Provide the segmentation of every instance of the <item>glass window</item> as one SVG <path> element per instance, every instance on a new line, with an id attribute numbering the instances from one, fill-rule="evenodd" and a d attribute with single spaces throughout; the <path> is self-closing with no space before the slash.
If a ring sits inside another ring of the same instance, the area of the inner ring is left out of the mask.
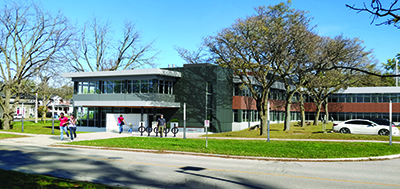
<path id="1" fill-rule="evenodd" d="M 371 98 L 370 102 L 375 103 L 377 102 L 377 94 L 371 94 Z"/>
<path id="2" fill-rule="evenodd" d="M 82 94 L 83 92 L 82 91 L 82 86 L 83 88 L 82 84 L 83 86 L 83 82 L 79 82 L 78 85 L 78 94 Z"/>
<path id="3" fill-rule="evenodd" d="M 140 93 L 140 81 L 138 80 L 133 80 L 132 83 L 132 93 Z"/>
<path id="4" fill-rule="evenodd" d="M 363 103 L 364 102 L 363 99 L 363 94 L 357 94 L 357 102 L 359 103 Z"/>
<path id="5" fill-rule="evenodd" d="M 339 102 L 343 103 L 346 102 L 346 94 L 339 94 L 338 101 Z"/>
<path id="6" fill-rule="evenodd" d="M 149 80 L 141 80 L 140 83 L 141 89 L 141 93 L 148 93 L 149 91 Z"/>
<path id="7" fill-rule="evenodd" d="M 127 83 L 127 93 L 132 93 L 133 89 L 132 91 L 132 87 L 133 81 L 132 80 L 128 80 Z"/>
<path id="8" fill-rule="evenodd" d="M 153 80 L 148 80 L 149 85 L 148 83 L 148 85 L 149 93 L 153 93 L 154 92 L 153 89 L 154 87 Z"/>
<path id="9" fill-rule="evenodd" d="M 377 96 L 377 102 L 379 103 L 383 102 L 383 98 L 382 94 L 376 94 Z"/>
<path id="10" fill-rule="evenodd" d="M 89 92 L 89 82 L 82 82 L 83 87 L 82 92 L 83 90 L 83 94 L 88 94 Z"/>
<path id="11" fill-rule="evenodd" d="M 168 81 L 164 81 L 164 94 L 168 94 L 169 86 L 169 82 Z"/>
<path id="12" fill-rule="evenodd" d="M 338 115 L 338 121 L 345 121 L 345 116 L 343 112 L 339 112 Z"/>
<path id="13" fill-rule="evenodd" d="M 357 98 L 357 94 L 352 94 L 352 102 L 354 103 L 358 103 Z"/>
<path id="14" fill-rule="evenodd" d="M 105 86 L 104 93 L 108 94 L 112 94 L 114 90 L 114 82 L 112 81 L 105 81 Z"/>
<path id="15" fill-rule="evenodd" d="M 114 88 L 113 93 L 120 94 L 118 93 L 122 93 L 122 85 L 123 85 L 122 81 L 113 81 L 114 83 Z"/>
<path id="16" fill-rule="evenodd" d="M 383 103 L 384 102 L 389 102 L 390 96 L 390 94 L 386 93 L 384 94 L 382 94 Z"/>
<path id="17" fill-rule="evenodd" d="M 247 110 L 242 110 L 242 122 L 247 122 L 248 121 L 247 118 L 248 118 L 247 114 Z"/>
<path id="18" fill-rule="evenodd" d="M 153 91 L 151 92 L 156 93 L 158 93 L 158 84 L 159 86 L 158 82 L 160 82 L 156 79 L 153 79 Z"/>
<path id="19" fill-rule="evenodd" d="M 332 94 L 331 97 L 331 102 L 338 102 L 338 98 L 339 94 Z"/>
<path id="20" fill-rule="evenodd" d="M 206 83 L 207 87 L 207 93 L 213 93 L 213 86 L 212 82 L 208 82 Z"/>
<path id="21" fill-rule="evenodd" d="M 390 99 L 393 103 L 398 102 L 397 99 L 398 99 L 397 96 L 399 94 L 393 93 L 390 94 Z"/>
<path id="22" fill-rule="evenodd" d="M 364 95 L 364 99 L 363 99 L 365 103 L 369 103 L 371 100 L 371 94 L 364 94 L 363 97 Z"/>
<path id="23" fill-rule="evenodd" d="M 159 89 L 158 90 L 159 93 L 163 93 L 164 91 L 164 81 L 160 80 L 158 82 Z"/>
<path id="24" fill-rule="evenodd" d="M 171 80 L 170 85 L 170 94 L 173 94 L 173 86 L 174 84 Z"/>
<path id="25" fill-rule="evenodd" d="M 90 82 L 89 85 L 89 93 L 92 94 L 99 94 L 100 92 L 100 88 L 99 81 L 92 81 L 94 82 Z"/>
<path id="26" fill-rule="evenodd" d="M 235 122 L 239 122 L 238 114 L 238 110 L 233 110 L 233 121 Z"/>
<path id="27" fill-rule="evenodd" d="M 207 95 L 207 108 L 212 108 L 212 101 L 213 103 L 212 95 Z"/>
<path id="28" fill-rule="evenodd" d="M 352 101 L 352 96 L 354 95 L 350 94 L 346 94 L 346 101 L 347 103 L 351 103 Z"/>

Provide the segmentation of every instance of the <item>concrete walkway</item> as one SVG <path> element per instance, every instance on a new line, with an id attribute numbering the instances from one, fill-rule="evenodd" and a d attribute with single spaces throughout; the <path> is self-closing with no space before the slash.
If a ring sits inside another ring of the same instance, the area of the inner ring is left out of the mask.
<path id="1" fill-rule="evenodd" d="M 58 144 L 62 144 L 70 141 L 70 137 L 69 139 L 64 133 L 64 140 L 60 142 L 60 135 L 50 135 L 34 134 L 24 133 L 8 132 L 0 131 L 0 133 L 20 135 L 26 136 L 28 137 L 13 138 L 3 139 L 3 141 L 10 141 L 14 142 L 21 143 L 33 144 L 43 146 L 48 146 Z M 125 132 L 121 134 L 109 132 L 94 132 L 90 133 L 78 133 L 77 138 L 73 141 L 82 141 L 86 140 L 105 139 L 112 138 L 129 137 L 131 136 L 135 137 L 149 137 L 147 133 L 143 133 L 143 136 L 140 136 L 140 132 L 133 132 L 132 134 Z M 186 138 L 197 138 L 202 135 L 206 133 L 186 133 Z M 183 138 L 183 133 L 178 133 L 175 138 Z M 173 138 L 174 134 L 169 133 L 166 138 Z M 155 137 L 155 133 L 151 133 L 150 137 Z"/>
<path id="2" fill-rule="evenodd" d="M 164 153 L 169 153 L 193 155 L 227 158 L 243 159 L 247 159 L 277 161 L 305 161 L 309 162 L 334 161 L 332 162 L 341 161 L 359 161 L 380 160 L 384 160 L 395 159 L 400 158 L 400 154 L 385 156 L 373 157 L 351 158 L 343 158 L 321 159 L 308 159 L 286 158 L 257 157 L 249 157 L 221 155 L 197 153 L 185 152 L 164 151 Z M 73 147 L 80 148 L 83 146 L 65 145 L 63 143 L 70 142 L 70 138 L 67 138 L 64 134 L 64 140 L 60 142 L 60 135 L 44 135 L 24 133 L 20 133 L 8 132 L 0 131 L 0 133 L 20 135 L 28 136 L 27 137 L 11 138 L 0 140 L 0 142 L 5 142 L 22 143 L 31 145 L 46 146 L 54 146 Z M 94 132 L 90 133 L 86 133 L 78 134 L 76 139 L 73 141 L 78 141 L 113 138 L 128 137 L 132 136 L 137 137 L 155 137 L 155 134 L 153 133 L 149 136 L 146 132 L 141 136 L 139 132 L 134 132 L 131 134 L 126 132 L 121 134 L 108 132 Z M 369 142 L 390 143 L 387 141 L 377 141 L 355 140 L 343 140 L 321 139 L 279 139 L 271 138 L 271 141 L 316 141 L 339 142 Z M 83 148 L 103 149 L 140 151 L 147 152 L 152 152 L 155 150 L 131 149 L 127 149 L 95 147 L 90 147 L 86 146 Z M 210 139 L 217 139 L 254 140 L 268 140 L 265 138 L 240 138 L 218 137 L 207 137 Z M 186 133 L 186 138 L 205 138 L 200 136 L 206 133 Z M 178 133 L 176 138 L 183 138 L 183 133 Z M 173 134 L 169 133 L 166 138 L 173 138 Z M 395 143 L 400 143 L 400 142 L 392 142 Z"/>

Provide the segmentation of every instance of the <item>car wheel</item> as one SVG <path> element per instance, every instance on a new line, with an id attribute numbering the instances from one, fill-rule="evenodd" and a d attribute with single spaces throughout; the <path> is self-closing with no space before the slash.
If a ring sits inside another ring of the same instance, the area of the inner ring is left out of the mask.
<path id="1" fill-rule="evenodd" d="M 347 128 L 341 128 L 340 131 L 340 133 L 345 134 L 350 134 L 351 133 L 349 129 Z"/>
<path id="2" fill-rule="evenodd" d="M 382 130 L 379 130 L 378 134 L 380 135 L 387 136 L 389 135 L 389 130 L 384 129 L 380 129 Z"/>

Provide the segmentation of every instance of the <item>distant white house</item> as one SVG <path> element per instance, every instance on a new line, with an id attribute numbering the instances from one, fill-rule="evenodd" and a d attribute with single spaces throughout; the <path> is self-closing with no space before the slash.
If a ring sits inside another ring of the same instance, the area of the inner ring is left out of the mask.
<path id="1" fill-rule="evenodd" d="M 35 96 L 31 95 L 21 95 L 20 97 L 20 101 L 15 110 L 14 111 L 14 117 L 18 117 L 19 119 L 22 115 L 23 116 L 26 118 L 33 117 L 35 112 Z M 15 97 L 17 96 L 12 96 L 10 100 L 10 104 L 14 104 L 15 102 Z M 3 111 L 0 107 L 0 117 L 4 116 L 3 115 Z M 0 94 L 1 95 L 5 96 L 3 95 L 5 94 Z"/>
<path id="2" fill-rule="evenodd" d="M 55 95 L 54 95 L 50 98 L 50 102 L 47 104 L 48 110 L 48 112 L 52 112 L 52 108 L 54 104 L 54 114 L 56 115 L 60 115 L 60 113 L 63 113 L 69 115 L 73 113 L 73 103 L 72 99 L 63 99 L 62 97 Z"/>

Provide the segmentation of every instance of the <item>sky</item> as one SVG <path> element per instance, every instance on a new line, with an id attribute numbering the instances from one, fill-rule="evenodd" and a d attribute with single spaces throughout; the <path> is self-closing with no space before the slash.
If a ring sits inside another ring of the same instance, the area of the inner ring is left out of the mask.
<path id="1" fill-rule="evenodd" d="M 91 18 L 96 17 L 101 20 L 110 22 L 114 32 L 114 37 L 118 37 L 123 28 L 124 21 L 128 20 L 134 22 L 142 37 L 141 42 L 146 43 L 154 41 L 153 48 L 160 52 L 156 62 L 158 68 L 165 68 L 173 64 L 180 67 L 185 63 L 174 48 L 179 47 L 193 51 L 197 49 L 204 37 L 216 35 L 220 30 L 228 27 L 239 18 L 244 18 L 255 14 L 254 7 L 275 5 L 283 1 L 269 0 L 152 0 L 69 0 L 43 0 L 38 2 L 47 10 L 54 11 L 60 10 L 79 28 Z M 332 37 L 340 35 L 351 38 L 359 37 L 363 41 L 367 50 L 373 50 L 373 54 L 379 62 L 386 62 L 388 58 L 393 58 L 400 50 L 399 44 L 400 38 L 396 37 L 400 31 L 393 26 L 376 26 L 375 24 L 387 20 L 383 17 L 371 24 L 372 18 L 367 12 L 358 13 L 345 7 L 345 3 L 361 7 L 363 1 L 351 0 L 327 0 L 323 1 L 307 0 L 293 0 L 291 8 L 309 11 L 309 15 L 314 18 L 310 24 L 316 25 L 315 31 L 321 36 L 328 36 Z"/>

